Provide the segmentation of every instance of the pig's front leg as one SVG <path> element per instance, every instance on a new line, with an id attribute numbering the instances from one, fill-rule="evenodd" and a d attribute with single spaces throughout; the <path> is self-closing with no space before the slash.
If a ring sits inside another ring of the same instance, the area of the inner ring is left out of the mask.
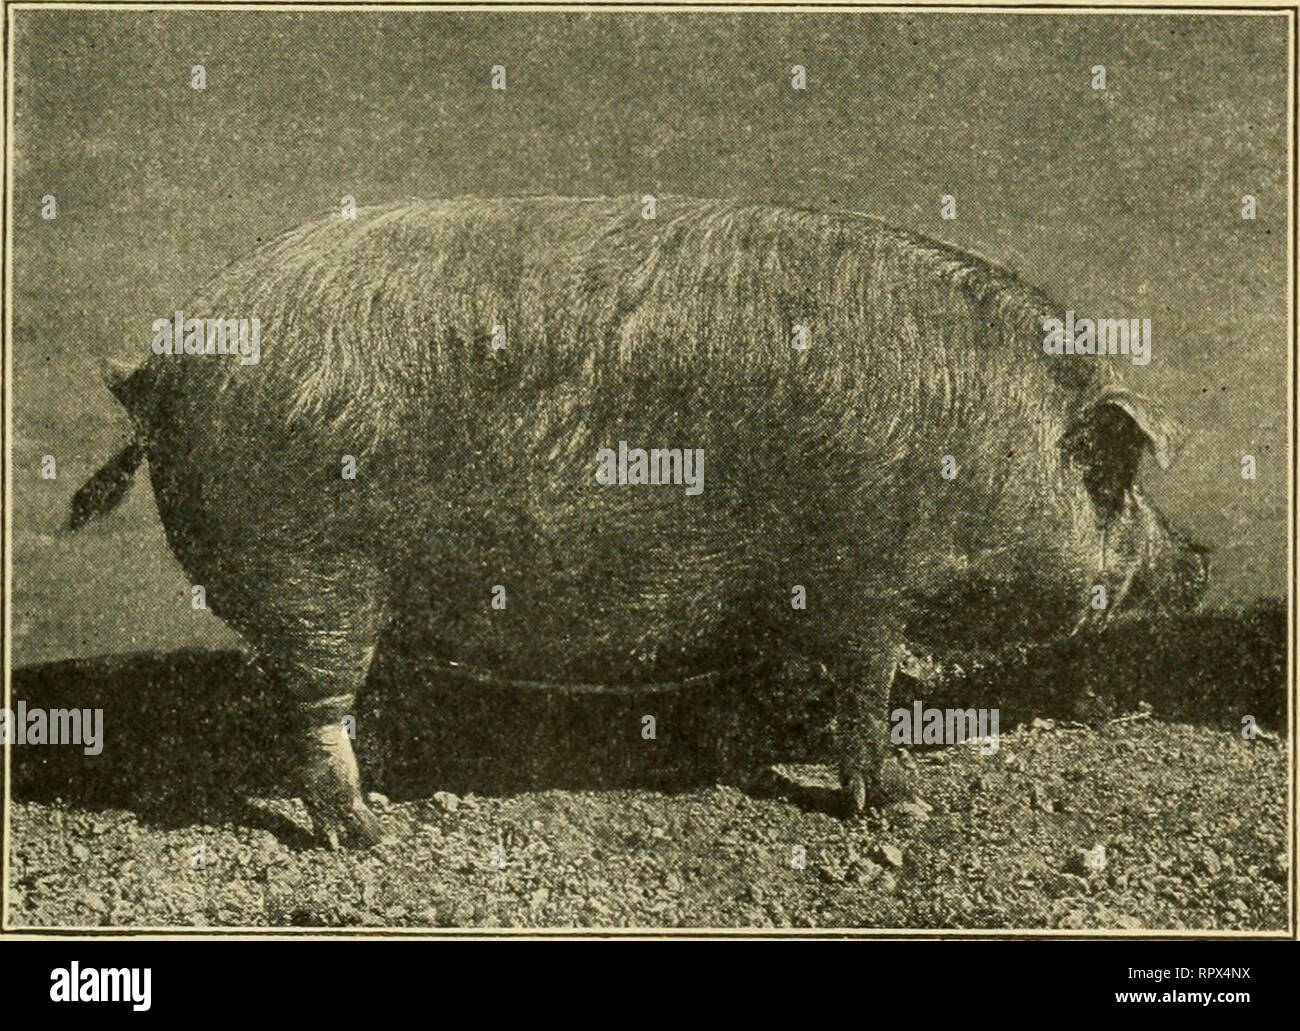
<path id="1" fill-rule="evenodd" d="M 843 812 L 848 816 L 860 815 L 868 805 L 883 806 L 913 797 L 913 789 L 909 778 L 892 754 L 887 725 L 891 688 L 904 651 L 901 627 L 885 620 L 874 624 L 841 668 L 833 671 L 836 678 L 836 740 Z"/>

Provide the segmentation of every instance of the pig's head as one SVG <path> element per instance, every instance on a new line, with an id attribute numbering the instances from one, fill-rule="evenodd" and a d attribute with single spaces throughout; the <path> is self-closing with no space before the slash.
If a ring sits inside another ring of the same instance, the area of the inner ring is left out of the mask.
<path id="1" fill-rule="evenodd" d="M 1163 469 L 1171 466 L 1181 430 L 1122 387 L 1109 384 L 1075 414 L 1061 442 L 1063 473 L 1069 479 L 1078 476 L 1092 511 L 1079 512 L 1081 540 L 1090 542 L 1095 559 L 1092 568 L 1093 585 L 1106 588 L 1103 608 L 1088 606 L 1077 625 L 1101 625 L 1122 614 L 1150 615 L 1190 610 L 1200 602 L 1208 582 L 1208 550 L 1172 524 L 1146 500 L 1136 481 L 1142 453 L 1150 451 Z"/>
<path id="2" fill-rule="evenodd" d="M 1143 454 L 1150 452 L 1163 467 L 1171 463 L 1179 433 L 1175 426 L 1120 386 L 1101 387 L 1062 420 L 1043 411 L 1030 421 L 1043 432 L 1031 454 L 1003 444 L 1004 452 L 1015 461 L 994 495 L 981 493 L 979 483 L 953 489 L 959 498 L 947 543 L 915 544 L 910 588 L 899 604 L 913 642 L 938 650 L 978 651 L 1026 642 L 1052 640 L 1126 616 L 1141 616 L 1189 610 L 1199 602 L 1208 581 L 1208 552 L 1175 527 L 1145 499 L 1136 481 Z"/>

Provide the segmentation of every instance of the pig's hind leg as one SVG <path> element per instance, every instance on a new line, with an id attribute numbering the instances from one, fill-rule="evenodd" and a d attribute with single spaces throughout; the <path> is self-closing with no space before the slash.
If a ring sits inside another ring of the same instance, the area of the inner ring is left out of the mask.
<path id="1" fill-rule="evenodd" d="M 343 844 L 369 846 L 381 840 L 379 823 L 363 799 L 357 763 L 342 719 L 352 713 L 356 696 L 365 679 L 389 610 L 381 576 L 366 559 L 348 556 L 291 558 L 280 556 L 273 577 L 263 581 L 256 623 L 245 628 L 257 648 L 263 671 L 291 697 L 296 717 L 296 756 L 303 783 L 304 799 L 318 839 L 334 849 Z"/>

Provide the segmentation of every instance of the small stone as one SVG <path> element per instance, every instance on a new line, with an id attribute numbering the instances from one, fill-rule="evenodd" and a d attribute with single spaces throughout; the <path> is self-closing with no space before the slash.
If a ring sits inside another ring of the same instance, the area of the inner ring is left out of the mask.
<path id="1" fill-rule="evenodd" d="M 435 804 L 442 812 L 449 814 L 455 813 L 462 801 L 455 794 L 445 791 L 434 792 L 432 797 Z"/>
<path id="2" fill-rule="evenodd" d="M 901 868 L 903 864 L 903 853 L 901 849 L 894 845 L 890 844 L 883 844 L 878 848 L 878 853 L 884 860 L 887 865 L 897 868 Z"/>
<path id="3" fill-rule="evenodd" d="M 377 808 L 387 808 L 390 804 L 389 798 L 384 794 L 377 792 L 370 792 L 367 797 L 369 804 Z"/>
<path id="4" fill-rule="evenodd" d="M 884 872 L 875 884 L 883 894 L 892 894 L 897 888 L 897 879 L 892 873 Z"/>
<path id="5" fill-rule="evenodd" d="M 1222 865 L 1217 854 L 1213 849 L 1206 847 L 1201 850 L 1200 857 L 1201 865 L 1205 871 L 1212 876 L 1216 876 L 1220 873 Z"/>
<path id="6" fill-rule="evenodd" d="M 1077 909 L 1068 911 L 1062 918 L 1058 926 L 1063 929 L 1081 929 L 1087 927 L 1087 916 L 1085 912 Z"/>
<path id="7" fill-rule="evenodd" d="M 896 812 L 917 823 L 926 822 L 930 817 L 931 807 L 920 800 L 900 803 L 895 808 Z"/>
<path id="8" fill-rule="evenodd" d="M 79 842 L 74 842 L 70 848 L 70 853 L 75 860 L 82 861 L 87 861 L 90 857 L 90 852 L 84 845 Z"/>
<path id="9" fill-rule="evenodd" d="M 103 897 L 97 893 L 89 890 L 82 890 L 79 894 L 79 899 L 84 906 L 97 914 L 107 914 L 111 908 Z"/>

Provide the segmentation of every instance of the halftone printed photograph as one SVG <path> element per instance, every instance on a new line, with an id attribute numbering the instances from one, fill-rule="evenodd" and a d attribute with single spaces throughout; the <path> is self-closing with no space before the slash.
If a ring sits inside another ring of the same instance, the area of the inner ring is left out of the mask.
<path id="1" fill-rule="evenodd" d="M 5 3 L 3 928 L 4 936 L 919 936 L 1294 939 L 1295 8 L 169 5 Z M 93 972 L 70 969 L 50 999 L 76 1002 Z"/>

